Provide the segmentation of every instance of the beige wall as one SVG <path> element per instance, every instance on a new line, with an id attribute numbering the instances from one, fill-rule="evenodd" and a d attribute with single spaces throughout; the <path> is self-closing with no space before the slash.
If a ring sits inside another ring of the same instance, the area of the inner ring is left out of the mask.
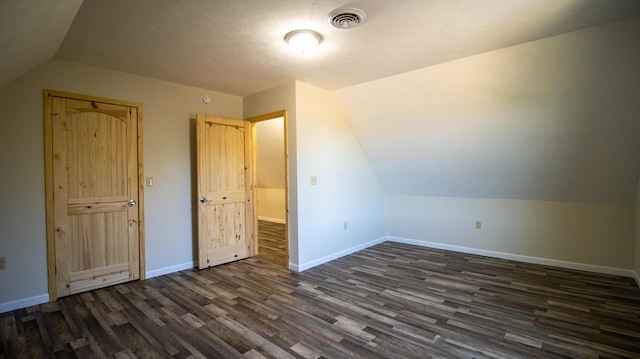
<path id="1" fill-rule="evenodd" d="M 286 181 L 285 154 L 284 117 L 278 118 L 255 123 L 255 139 L 254 137 L 256 152 L 256 181 L 258 201 L 258 217 L 261 219 L 274 220 L 279 222 L 286 223 Z"/>
<path id="2" fill-rule="evenodd" d="M 639 238 L 634 233 L 634 209 L 637 205 L 640 146 L 640 41 L 640 17 L 625 20 L 497 50 L 338 90 L 336 96 L 386 191 L 388 235 L 427 242 L 548 259 L 629 270 L 640 267 Z M 478 231 L 473 228 L 476 219 L 483 221 L 484 228 Z"/>
<path id="3" fill-rule="evenodd" d="M 350 249 L 360 247 L 385 236 L 384 204 L 384 191 L 365 154 L 340 108 L 333 92 L 296 81 L 296 109 L 297 162 L 298 185 L 299 264 L 302 269 L 321 263 L 323 258 L 331 258 L 337 253 L 347 253 Z M 317 177 L 317 185 L 311 185 L 311 176 Z M 348 228 L 344 230 L 344 222 L 348 223 Z"/>
<path id="4" fill-rule="evenodd" d="M 611 204 L 495 199 L 406 196 L 387 196 L 388 235 L 395 237 L 501 253 L 580 264 L 632 270 L 634 266 L 633 219 L 635 206 L 627 204 Z M 481 229 L 475 229 L 475 220 L 481 221 Z"/>
<path id="5" fill-rule="evenodd" d="M 298 199 L 297 168 L 297 154 L 295 149 L 297 145 L 296 128 L 296 114 L 295 81 L 290 81 L 281 85 L 243 98 L 243 110 L 244 118 L 248 118 L 282 110 L 287 110 L 287 128 L 286 126 L 288 145 L 288 161 L 289 171 L 288 175 L 289 197 L 289 216 L 287 224 L 288 228 L 289 244 L 289 257 L 290 263 L 298 264 Z"/>
<path id="6" fill-rule="evenodd" d="M 256 168 L 257 186 L 263 188 L 280 188 L 284 189 L 286 184 L 285 153 L 284 146 L 285 142 L 284 131 L 284 118 L 282 117 L 255 123 L 255 137 L 256 159 L 257 163 Z"/>
<path id="7" fill-rule="evenodd" d="M 635 252 L 634 252 L 636 279 L 638 285 L 640 286 L 640 179 L 639 177 L 636 195 L 635 208 Z"/>
<path id="8" fill-rule="evenodd" d="M 284 188 L 257 188 L 258 204 L 258 219 L 265 220 L 281 223 L 286 223 L 286 192 Z"/>
<path id="9" fill-rule="evenodd" d="M 56 60 L 51 60 L 0 89 L 0 105 L 4 112 L 0 128 L 1 171 L 0 178 L 0 255 L 7 257 L 7 269 L 0 272 L 0 310 L 7 303 L 18 300 L 28 303 L 47 300 L 47 286 L 45 222 L 43 124 L 43 88 L 138 102 L 143 104 L 144 175 L 154 177 L 154 186 L 145 190 L 146 269 L 148 274 L 155 275 L 191 266 L 196 257 L 193 233 L 193 200 L 195 145 L 194 119 L 197 112 L 210 113 L 228 117 L 242 118 L 242 98 L 207 90 L 164 82 L 114 71 Z M 202 94 L 208 94 L 212 100 L 208 107 L 199 101 Z"/>
<path id="10" fill-rule="evenodd" d="M 370 242 L 384 237 L 384 193 L 377 178 L 344 116 L 340 110 L 332 92 L 295 81 L 244 98 L 243 106 L 245 118 L 284 109 L 288 110 L 289 184 L 290 193 L 289 206 L 290 261 L 292 269 L 302 270 L 321 263 L 331 257 L 341 255 Z M 318 185 L 310 185 L 310 176 L 317 176 Z M 348 229 L 344 230 L 344 222 L 348 222 Z"/>
<path id="11" fill-rule="evenodd" d="M 625 20 L 500 49 L 337 90 L 335 94 L 387 193 L 444 197 L 505 198 L 567 202 L 634 203 L 640 162 L 640 16 Z"/>

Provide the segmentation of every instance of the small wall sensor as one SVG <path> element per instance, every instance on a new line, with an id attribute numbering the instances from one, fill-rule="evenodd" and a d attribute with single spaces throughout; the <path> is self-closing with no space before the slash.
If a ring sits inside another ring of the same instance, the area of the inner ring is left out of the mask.
<path id="1" fill-rule="evenodd" d="M 201 98 L 201 102 L 206 105 L 210 104 L 211 100 L 209 96 L 205 95 L 202 95 Z"/>

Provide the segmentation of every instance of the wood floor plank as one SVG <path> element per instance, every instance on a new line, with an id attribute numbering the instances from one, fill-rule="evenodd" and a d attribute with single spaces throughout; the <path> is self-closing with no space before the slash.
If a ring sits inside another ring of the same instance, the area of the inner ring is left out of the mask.
<path id="1" fill-rule="evenodd" d="M 288 263 L 286 229 L 285 224 L 272 222 L 270 221 L 258 220 L 258 240 L 259 256 L 283 267 L 288 267 Z"/>
<path id="2" fill-rule="evenodd" d="M 0 314 L 0 359 L 54 357 L 61 358 L 128 357 L 151 358 L 535 358 L 640 358 L 640 292 L 633 279 L 504 260 L 386 242 L 299 273 L 292 272 L 269 258 L 261 256 L 202 270 L 187 270 L 143 281 L 131 282 L 63 298 L 53 302 Z"/>

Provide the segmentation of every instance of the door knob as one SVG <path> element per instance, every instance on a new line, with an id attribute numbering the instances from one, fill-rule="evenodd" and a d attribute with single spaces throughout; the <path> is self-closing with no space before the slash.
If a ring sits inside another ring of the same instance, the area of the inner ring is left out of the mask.
<path id="1" fill-rule="evenodd" d="M 132 207 L 136 206 L 137 202 L 136 201 L 132 199 L 132 201 L 131 199 L 128 203 L 128 204 L 131 208 Z"/>
<path id="2" fill-rule="evenodd" d="M 199 201 L 202 203 L 205 203 L 209 201 L 204 197 L 200 197 Z"/>

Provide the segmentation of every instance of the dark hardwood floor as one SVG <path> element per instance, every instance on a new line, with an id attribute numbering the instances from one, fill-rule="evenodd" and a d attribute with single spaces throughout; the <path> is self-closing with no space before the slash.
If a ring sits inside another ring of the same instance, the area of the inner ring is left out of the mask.
<path id="1" fill-rule="evenodd" d="M 288 268 L 287 241 L 285 224 L 276 223 L 268 221 L 258 220 L 258 238 L 259 256 L 271 261 L 283 267 Z"/>
<path id="2" fill-rule="evenodd" d="M 82 357 L 207 358 L 640 358 L 640 291 L 632 279 L 528 264 L 387 242 L 300 273 L 291 272 L 261 256 L 204 270 L 189 270 L 67 297 L 54 302 L 0 314 L 0 358 Z"/>

